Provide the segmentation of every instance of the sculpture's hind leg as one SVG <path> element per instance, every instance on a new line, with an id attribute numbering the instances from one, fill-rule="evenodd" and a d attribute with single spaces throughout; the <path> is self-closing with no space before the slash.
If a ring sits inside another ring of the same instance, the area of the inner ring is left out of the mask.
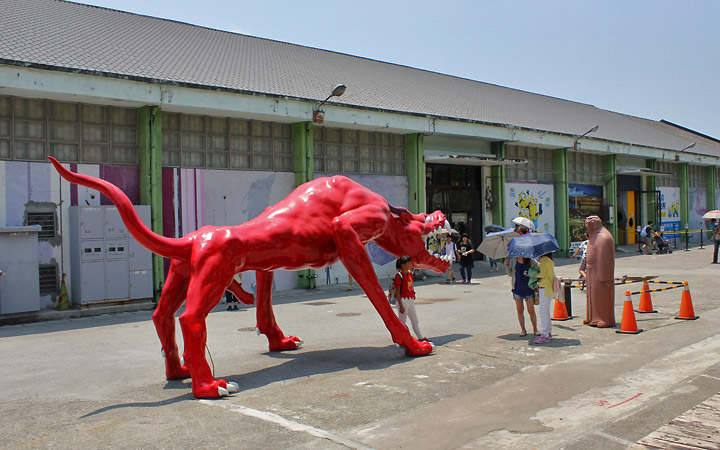
<path id="1" fill-rule="evenodd" d="M 348 271 L 364 291 L 383 320 L 391 335 L 394 342 L 404 347 L 406 352 L 410 356 L 420 356 L 429 354 L 435 349 L 430 342 L 420 342 L 411 336 L 407 327 L 400 321 L 387 300 L 385 293 L 378 280 L 366 250 L 363 245 L 358 230 L 382 230 L 387 219 L 387 213 L 375 207 L 367 206 L 349 212 L 337 217 L 333 221 L 333 238 L 341 260 Z"/>
<path id="2" fill-rule="evenodd" d="M 233 293 L 236 298 L 242 303 L 248 305 L 253 305 L 255 301 L 252 294 L 245 291 L 241 284 L 234 279 L 233 279 L 227 289 L 228 290 Z"/>
<path id="3" fill-rule="evenodd" d="M 266 335 L 269 343 L 269 351 L 293 350 L 299 348 L 302 344 L 302 340 L 294 336 L 286 336 L 278 326 L 276 322 L 272 307 L 272 290 L 273 272 L 264 272 L 256 271 L 257 289 L 257 305 L 256 309 L 257 319 L 257 328 L 259 332 Z"/>
<path id="4" fill-rule="evenodd" d="M 187 294 L 186 307 L 179 319 L 183 335 L 185 350 L 184 354 L 185 363 L 191 374 L 193 395 L 197 398 L 217 398 L 238 390 L 237 384 L 215 379 L 205 358 L 205 351 L 207 339 L 206 319 L 208 314 L 219 302 L 229 281 L 233 274 L 224 259 L 208 257 L 196 260 L 194 266 L 196 273 L 192 274 L 188 287 Z"/>
<path id="5" fill-rule="evenodd" d="M 189 370 L 181 364 L 175 334 L 175 314 L 184 302 L 189 280 L 187 263 L 173 261 L 171 266 L 156 309 L 153 315 L 153 321 L 162 346 L 162 350 L 165 361 L 167 379 L 182 379 L 190 376 Z"/>

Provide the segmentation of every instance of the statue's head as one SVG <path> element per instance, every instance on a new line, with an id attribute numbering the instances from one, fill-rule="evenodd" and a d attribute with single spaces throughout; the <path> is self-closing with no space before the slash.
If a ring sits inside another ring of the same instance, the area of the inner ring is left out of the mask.
<path id="1" fill-rule="evenodd" d="M 431 214 L 414 214 L 404 211 L 399 213 L 394 212 L 390 215 L 391 219 L 382 235 L 375 239 L 375 243 L 384 250 L 398 257 L 405 255 L 411 256 L 414 269 L 415 268 L 432 270 L 436 272 L 445 272 L 451 264 L 441 255 L 434 255 L 429 252 L 426 246 L 426 238 L 434 232 L 437 236 L 450 227 L 443 212 L 437 211 Z"/>
<path id="2" fill-rule="evenodd" d="M 598 232 L 603 227 L 601 219 L 596 215 L 586 217 L 585 222 L 586 227 L 588 234 L 592 234 Z"/>

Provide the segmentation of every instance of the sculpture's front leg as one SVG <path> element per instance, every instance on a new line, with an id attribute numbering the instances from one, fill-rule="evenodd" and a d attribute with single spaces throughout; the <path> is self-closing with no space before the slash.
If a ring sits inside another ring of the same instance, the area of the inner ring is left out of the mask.
<path id="1" fill-rule="evenodd" d="M 257 289 L 257 305 L 256 309 L 257 319 L 257 330 L 259 335 L 261 333 L 267 336 L 270 351 L 294 350 L 301 347 L 303 343 L 302 339 L 294 336 L 286 336 L 278 326 L 276 322 L 272 306 L 272 290 L 273 272 L 266 272 L 256 271 Z"/>

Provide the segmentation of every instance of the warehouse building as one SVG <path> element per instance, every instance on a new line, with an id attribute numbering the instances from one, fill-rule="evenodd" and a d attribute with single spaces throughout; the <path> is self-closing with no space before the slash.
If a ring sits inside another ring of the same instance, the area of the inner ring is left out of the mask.
<path id="1" fill-rule="evenodd" d="M 486 224 L 506 225 L 518 214 L 532 219 L 539 230 L 554 234 L 564 250 L 581 237 L 583 216 L 599 213 L 619 244 L 635 244 L 637 227 L 649 220 L 662 223 L 667 232 L 704 227 L 701 215 L 716 208 L 719 189 L 720 141 L 666 121 L 657 122 L 599 109 L 593 106 L 370 59 L 59 0 L 5 0 L 0 23 L 0 240 L 6 244 L 0 255 L 0 315 L 17 314 L 53 306 L 63 273 L 73 302 L 88 305 L 157 296 L 164 279 L 164 261 L 145 254 L 123 230 L 109 201 L 94 191 L 62 181 L 45 158 L 53 155 L 73 171 L 105 178 L 123 189 L 156 233 L 178 237 L 205 225 L 232 225 L 250 220 L 306 180 L 342 173 L 386 197 L 391 204 L 417 211 L 443 210 L 456 227 L 480 242 Z M 343 267 L 338 263 L 313 279 L 311 273 L 283 272 L 275 275 L 275 289 L 348 281 Z M 394 258 L 370 243 L 368 251 L 380 277 L 394 272 Z M 30 259 L 20 258 L 12 245 L 32 249 Z M 243 278 L 248 289 L 254 286 L 254 273 Z M 19 291 L 35 276 L 38 287 Z M 17 285 L 17 271 L 26 277 Z"/>

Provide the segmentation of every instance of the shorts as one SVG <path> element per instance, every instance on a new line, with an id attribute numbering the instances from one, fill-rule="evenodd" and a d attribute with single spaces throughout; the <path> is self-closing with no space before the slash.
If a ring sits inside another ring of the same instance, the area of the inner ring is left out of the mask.
<path id="1" fill-rule="evenodd" d="M 516 300 L 533 300 L 534 298 L 534 296 L 530 297 L 524 297 L 520 295 L 516 294 L 513 293 L 513 299 Z"/>
<path id="2" fill-rule="evenodd" d="M 585 258 L 583 258 L 580 263 L 579 271 L 586 271 L 587 265 L 587 259 Z"/>
<path id="3" fill-rule="evenodd" d="M 651 246 L 653 245 L 653 241 L 651 237 L 650 236 L 646 236 L 645 235 L 644 240 L 646 246 Z"/>

